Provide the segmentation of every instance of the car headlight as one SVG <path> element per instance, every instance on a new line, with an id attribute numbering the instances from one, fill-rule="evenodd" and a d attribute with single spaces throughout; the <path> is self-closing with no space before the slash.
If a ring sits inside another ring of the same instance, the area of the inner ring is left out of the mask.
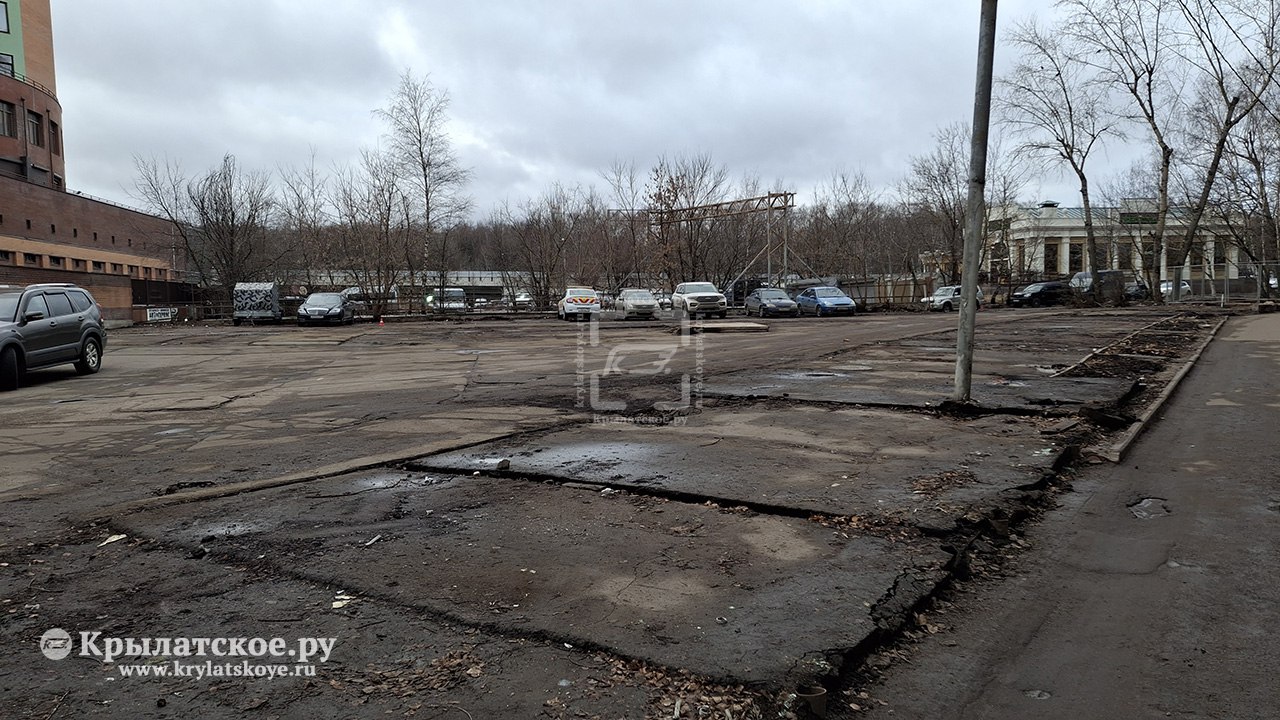
<path id="1" fill-rule="evenodd" d="M 339 307 L 335 307 L 330 309 L 329 308 L 328 314 L 341 314 L 343 308 Z"/>

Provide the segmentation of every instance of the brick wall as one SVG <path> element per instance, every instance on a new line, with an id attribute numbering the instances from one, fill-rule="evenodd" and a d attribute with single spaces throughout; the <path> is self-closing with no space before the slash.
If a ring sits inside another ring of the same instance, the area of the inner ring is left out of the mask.
<path id="1" fill-rule="evenodd" d="M 78 195 L 6 177 L 0 177 L 0 236 L 10 236 L 71 246 L 146 256 L 169 262 L 173 255 L 173 248 L 178 242 L 169 223 L 163 219 Z"/>

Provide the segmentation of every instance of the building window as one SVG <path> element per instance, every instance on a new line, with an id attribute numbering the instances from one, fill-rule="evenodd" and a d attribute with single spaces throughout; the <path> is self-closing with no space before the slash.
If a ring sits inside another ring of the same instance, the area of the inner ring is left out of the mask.
<path id="1" fill-rule="evenodd" d="M 1068 272 L 1077 272 L 1083 270 L 1083 249 L 1081 245 L 1077 243 L 1072 243 L 1069 245 Z"/>
<path id="2" fill-rule="evenodd" d="M 105 263 L 101 261 L 92 261 L 92 272 L 105 272 Z"/>
<path id="3" fill-rule="evenodd" d="M 52 234 L 56 234 L 56 224 L 51 224 L 50 227 L 51 228 L 50 233 Z"/>
<path id="4" fill-rule="evenodd" d="M 53 268 L 60 268 L 64 267 L 64 258 L 56 256 L 49 256 L 49 266 Z"/>
<path id="5" fill-rule="evenodd" d="M 41 262 L 41 255 L 30 253 L 23 253 L 23 261 L 25 265 L 36 266 L 40 266 Z"/>
<path id="6" fill-rule="evenodd" d="M 1127 242 L 1118 244 L 1117 257 L 1117 268 L 1123 270 L 1133 270 L 1133 248 L 1132 244 Z"/>
<path id="7" fill-rule="evenodd" d="M 122 264 L 112 263 L 111 268 L 113 273 L 123 273 L 123 268 Z"/>
<path id="8" fill-rule="evenodd" d="M 86 261 L 79 259 L 73 259 L 73 269 L 83 271 L 86 267 Z"/>
<path id="9" fill-rule="evenodd" d="M 61 153 L 60 133 L 59 125 L 51 120 L 49 123 L 49 143 L 51 152 L 56 155 L 60 155 Z"/>
<path id="10" fill-rule="evenodd" d="M 17 137 L 16 122 L 16 112 L 15 105 L 11 103 L 0 101 L 0 136 Z"/>
<path id="11" fill-rule="evenodd" d="M 13 258 L 12 253 L 9 251 L 0 250 L 0 262 L 11 262 Z"/>
<path id="12" fill-rule="evenodd" d="M 8 2 L 0 2 L 0 33 L 10 33 L 9 15 Z"/>
<path id="13" fill-rule="evenodd" d="M 32 145 L 39 147 L 45 147 L 43 117 L 41 114 L 28 110 L 27 115 L 27 132 L 28 142 Z"/>
<path id="14" fill-rule="evenodd" d="M 1059 247 L 1056 243 L 1052 244 L 1046 243 L 1044 247 L 1044 275 L 1055 275 L 1059 274 Z"/>
<path id="15" fill-rule="evenodd" d="M 14 56 L 12 54 L 0 53 L 0 75 L 5 75 L 11 77 L 15 76 Z"/>

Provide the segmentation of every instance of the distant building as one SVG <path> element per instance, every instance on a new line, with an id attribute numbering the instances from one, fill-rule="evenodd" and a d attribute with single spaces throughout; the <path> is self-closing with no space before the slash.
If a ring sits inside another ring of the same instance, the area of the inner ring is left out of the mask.
<path id="1" fill-rule="evenodd" d="M 50 0 L 0 0 L 0 284 L 26 284 L 36 282 L 73 282 L 90 288 L 111 321 L 143 320 L 147 304 L 173 304 L 190 298 L 190 287 L 180 282 L 181 250 L 168 221 L 135 210 L 67 191 L 61 105 L 57 99 Z"/>
<path id="2" fill-rule="evenodd" d="M 993 211 L 987 227 L 983 269 L 992 280 L 1020 282 L 1068 276 L 1080 271 L 1091 270 L 1087 250 L 1083 208 L 1064 208 L 1053 202 L 1043 202 L 1035 206 L 1019 206 Z M 1093 213 L 1095 236 L 1105 255 L 1108 269 L 1131 271 L 1137 277 L 1146 277 L 1146 263 L 1141 249 L 1150 245 L 1149 234 L 1155 225 L 1155 202 L 1144 199 L 1123 200 L 1119 207 L 1095 207 Z M 1226 231 L 1205 218 L 1197 234 L 1197 239 L 1188 256 L 1184 280 L 1239 278 L 1244 257 L 1229 240 Z M 1184 213 L 1174 209 L 1169 212 L 1165 233 L 1165 245 L 1180 241 L 1187 228 Z M 1159 281 L 1171 279 L 1167 253 L 1162 253 L 1154 270 Z"/>

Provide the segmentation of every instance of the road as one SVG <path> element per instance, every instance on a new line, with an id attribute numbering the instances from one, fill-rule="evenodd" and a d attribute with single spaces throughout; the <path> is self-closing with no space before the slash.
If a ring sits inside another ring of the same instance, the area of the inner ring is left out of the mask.
<path id="1" fill-rule="evenodd" d="M 1280 707 L 1280 686 L 1274 677 L 1280 660 L 1277 560 L 1280 556 L 1280 472 L 1277 468 L 1275 433 L 1280 421 L 1280 315 L 1259 315 L 1230 321 L 1122 464 L 1094 466 L 1081 472 L 1057 509 L 1025 533 L 1031 549 L 1008 561 L 1000 575 L 965 584 L 951 608 L 935 620 L 953 628 L 905 648 L 906 659 L 887 670 L 882 681 L 869 687 L 873 718 L 1042 719 L 1115 718 L 1275 718 Z"/>

